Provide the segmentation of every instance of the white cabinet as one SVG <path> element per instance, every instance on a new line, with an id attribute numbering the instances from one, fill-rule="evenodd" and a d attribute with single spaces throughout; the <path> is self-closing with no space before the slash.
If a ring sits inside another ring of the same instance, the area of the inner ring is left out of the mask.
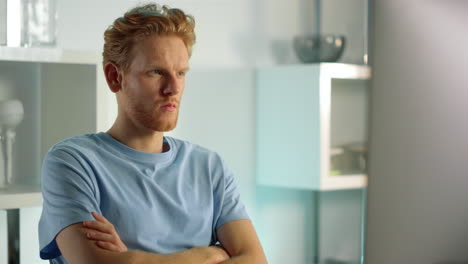
<path id="1" fill-rule="evenodd" d="M 20 48 L 0 47 L 0 100 L 11 99 L 18 99 L 22 101 L 25 111 L 24 120 L 17 128 L 17 132 L 14 152 L 13 175 L 15 184 L 4 190 L 0 190 L 0 208 L 18 208 L 26 206 L 42 206 L 40 191 L 40 171 L 44 155 L 52 145 L 65 138 L 85 133 L 91 133 L 106 129 L 115 113 L 112 102 L 113 98 L 107 90 L 101 64 L 101 57 L 99 53 L 62 51 L 58 49 L 36 48 Z"/>
<path id="2" fill-rule="evenodd" d="M 367 186 L 366 164 L 367 156 L 369 101 L 369 89 L 368 84 L 371 74 L 370 68 L 366 66 L 332 63 L 311 64 L 280 66 L 258 70 L 257 83 L 257 182 L 262 185 L 318 190 L 330 190 L 360 188 Z"/>

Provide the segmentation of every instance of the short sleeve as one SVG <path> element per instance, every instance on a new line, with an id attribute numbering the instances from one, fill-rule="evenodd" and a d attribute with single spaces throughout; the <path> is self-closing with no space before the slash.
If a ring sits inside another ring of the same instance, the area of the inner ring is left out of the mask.
<path id="1" fill-rule="evenodd" d="M 101 213 L 99 209 L 99 193 L 94 176 L 93 171 L 90 166 L 85 157 L 76 150 L 64 148 L 56 148 L 49 151 L 44 160 L 42 170 L 42 183 L 43 205 L 42 213 L 39 225 L 39 229 L 40 255 L 42 259 L 52 259 L 61 256 L 60 250 L 59 250 L 55 240 L 56 235 L 63 229 L 68 226 L 86 220 L 93 220 L 91 212 L 96 212 Z"/>
<path id="2" fill-rule="evenodd" d="M 236 182 L 233 173 L 226 165 L 222 159 L 221 159 L 220 163 L 222 168 L 222 174 L 215 188 L 214 202 L 215 204 L 215 216 L 214 231 L 221 226 L 226 223 L 231 221 L 243 219 L 250 219 L 247 213 L 244 205 L 241 201 Z"/>

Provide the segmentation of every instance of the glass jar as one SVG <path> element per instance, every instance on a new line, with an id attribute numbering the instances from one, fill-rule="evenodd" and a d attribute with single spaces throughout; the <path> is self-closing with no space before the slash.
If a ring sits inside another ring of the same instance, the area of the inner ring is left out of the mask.
<path id="1" fill-rule="evenodd" d="M 49 46 L 56 46 L 57 30 L 57 0 L 21 0 L 21 41 L 21 46 L 26 47 Z"/>
<path id="2" fill-rule="evenodd" d="M 36 47 L 47 46 L 52 47 L 56 45 L 57 33 L 57 0 L 0 0 L 0 45 L 6 45 L 12 47 Z"/>

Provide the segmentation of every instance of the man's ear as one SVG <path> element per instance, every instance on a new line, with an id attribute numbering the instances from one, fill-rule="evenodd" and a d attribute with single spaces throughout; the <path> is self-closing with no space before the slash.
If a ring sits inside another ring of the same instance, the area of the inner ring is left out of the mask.
<path id="1" fill-rule="evenodd" d="M 104 67 L 104 71 L 106 79 L 108 86 L 112 92 L 117 93 L 121 88 L 121 79 L 119 67 L 115 64 L 111 62 L 108 62 Z"/>

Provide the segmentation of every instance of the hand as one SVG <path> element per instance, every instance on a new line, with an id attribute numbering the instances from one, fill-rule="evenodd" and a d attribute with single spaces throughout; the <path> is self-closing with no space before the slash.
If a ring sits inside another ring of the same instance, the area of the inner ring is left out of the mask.
<path id="1" fill-rule="evenodd" d="M 229 255 L 222 246 L 215 245 L 217 246 L 210 246 L 208 247 L 212 252 L 215 263 L 221 263 L 230 259 L 230 257 Z"/>
<path id="2" fill-rule="evenodd" d="M 97 213 L 91 212 L 96 221 L 84 221 L 82 225 L 88 229 L 86 235 L 88 239 L 97 241 L 96 243 L 100 248 L 111 251 L 118 252 L 125 252 L 128 250 L 125 244 L 121 240 L 112 223 L 108 221 L 105 217 Z"/>

